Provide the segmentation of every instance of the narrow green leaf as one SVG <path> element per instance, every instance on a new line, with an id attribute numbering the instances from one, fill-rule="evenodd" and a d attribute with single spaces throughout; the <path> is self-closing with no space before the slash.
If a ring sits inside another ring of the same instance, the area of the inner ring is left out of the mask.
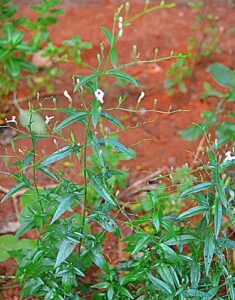
<path id="1" fill-rule="evenodd" d="M 160 228 L 160 222 L 158 214 L 158 212 L 155 212 L 153 215 L 153 223 L 156 230 L 158 232 Z"/>
<path id="2" fill-rule="evenodd" d="M 41 168 L 49 165 L 63 159 L 68 156 L 74 153 L 75 152 L 79 151 L 81 147 L 76 145 L 68 145 L 70 146 L 66 146 L 56 151 L 48 156 L 42 161 L 38 164 L 38 167 Z"/>
<path id="3" fill-rule="evenodd" d="M 111 46 L 112 46 L 113 42 L 113 38 L 111 32 L 105 27 L 101 26 L 100 28 L 101 30 L 104 34 L 108 40 Z"/>
<path id="4" fill-rule="evenodd" d="M 102 154 L 100 152 L 100 144 L 99 144 L 97 139 L 95 135 L 96 134 L 93 134 L 89 129 L 88 134 L 88 139 L 93 151 L 94 155 L 98 158 L 99 162 L 102 167 L 106 167 L 104 165 L 104 162 Z"/>
<path id="5" fill-rule="evenodd" d="M 186 292 L 188 296 L 197 297 L 202 297 L 203 299 L 207 299 L 207 295 L 206 293 L 196 289 L 188 288 Z"/>
<path id="6" fill-rule="evenodd" d="M 111 51 L 110 55 L 111 59 L 112 66 L 115 67 L 117 66 L 117 52 L 115 48 L 112 48 Z"/>
<path id="7" fill-rule="evenodd" d="M 71 207 L 72 201 L 75 195 L 74 194 L 70 194 L 64 198 L 59 205 L 50 223 L 51 224 L 55 222 L 61 215 Z"/>
<path id="8" fill-rule="evenodd" d="M 165 254 L 169 255 L 168 256 L 168 259 L 171 259 L 176 262 L 180 263 L 181 261 L 181 260 L 175 251 L 167 245 L 163 243 L 160 243 L 159 246 L 160 246 L 164 253 Z"/>
<path id="9" fill-rule="evenodd" d="M 110 122 L 114 124 L 121 129 L 124 130 L 124 127 L 118 120 L 108 113 L 104 111 L 101 111 L 100 115 L 102 115 L 100 116 L 106 119 Z"/>
<path id="10" fill-rule="evenodd" d="M 69 257 L 71 253 L 72 253 L 76 246 L 76 243 L 70 241 L 66 239 L 64 240 L 63 240 L 60 246 L 59 251 L 57 255 L 55 266 L 55 268 L 57 267 Z"/>
<path id="11" fill-rule="evenodd" d="M 114 298 L 113 299 L 114 294 L 114 290 L 113 286 L 111 286 L 108 288 L 107 295 L 108 300 L 113 300 Z"/>
<path id="12" fill-rule="evenodd" d="M 205 237 L 204 248 L 204 262 L 206 273 L 206 277 L 207 275 L 208 277 L 210 268 L 214 253 L 215 247 L 214 241 L 213 237 L 211 233 L 207 233 Z"/>
<path id="13" fill-rule="evenodd" d="M 53 132 L 57 132 L 61 130 L 71 124 L 76 121 L 79 121 L 84 120 L 85 116 L 89 115 L 88 114 L 88 112 L 76 112 L 78 113 L 74 113 L 67 118 L 58 125 L 53 131 Z"/>
<path id="14" fill-rule="evenodd" d="M 94 127 L 95 128 L 96 128 L 98 121 L 100 113 L 99 109 L 100 107 L 99 100 L 98 102 L 95 98 L 92 102 L 91 113 L 91 118 L 92 124 Z"/>
<path id="15" fill-rule="evenodd" d="M 119 231 L 118 226 L 114 220 L 107 215 L 99 214 L 95 217 L 96 222 L 103 228 L 109 232 L 116 233 L 120 236 L 120 232 Z"/>
<path id="16" fill-rule="evenodd" d="M 85 275 L 81 270 L 76 267 L 73 267 L 73 268 L 78 276 L 85 277 Z"/>
<path id="17" fill-rule="evenodd" d="M 181 193 L 182 194 L 178 197 L 181 198 L 185 197 L 191 194 L 197 193 L 205 190 L 209 188 L 213 185 L 211 182 L 204 182 L 200 184 L 199 184 L 188 189 Z"/>
<path id="18" fill-rule="evenodd" d="M 58 178 L 50 171 L 46 168 L 44 167 L 40 167 L 36 166 L 37 169 L 46 175 L 50 178 L 57 182 L 59 182 Z"/>
<path id="19" fill-rule="evenodd" d="M 159 290 L 169 295 L 172 295 L 172 292 L 170 288 L 164 281 L 160 280 L 155 277 L 150 273 L 148 273 L 146 274 L 148 278 L 153 284 L 157 289 L 158 290 Z"/>
<path id="20" fill-rule="evenodd" d="M 102 289 L 107 289 L 110 285 L 110 283 L 108 282 L 99 282 L 99 283 L 92 285 L 91 288 Z"/>
<path id="21" fill-rule="evenodd" d="M 220 230 L 222 222 L 222 207 L 221 203 L 218 198 L 215 200 L 215 204 L 214 221 L 214 229 L 216 238 L 218 237 Z"/>
<path id="22" fill-rule="evenodd" d="M 193 288 L 197 288 L 200 280 L 200 264 L 196 262 L 193 262 L 192 266 L 191 264 L 190 276 L 191 284 Z"/>
<path id="23" fill-rule="evenodd" d="M 105 139 L 101 138 L 97 140 L 101 144 L 109 143 L 110 144 L 119 152 L 125 153 L 132 158 L 135 156 L 134 152 L 130 149 L 127 148 L 119 142 L 113 139 L 109 138 Z"/>
<path id="24" fill-rule="evenodd" d="M 92 251 L 90 255 L 92 260 L 99 268 L 107 273 L 111 272 L 110 271 L 109 266 L 107 262 L 104 258 L 101 252 L 97 249 L 96 249 Z"/>
<path id="25" fill-rule="evenodd" d="M 216 177 L 215 183 L 215 187 L 217 192 L 219 196 L 219 198 L 224 207 L 227 208 L 227 198 L 225 192 L 223 183 L 220 178 Z"/>
<path id="26" fill-rule="evenodd" d="M 100 74 L 98 72 L 94 72 L 96 73 L 93 73 L 89 75 L 84 77 L 80 77 L 80 81 L 76 84 L 74 88 L 74 92 L 76 92 L 82 85 L 87 84 L 87 83 L 95 78 L 97 78 Z"/>
<path id="27" fill-rule="evenodd" d="M 151 236 L 147 235 L 144 236 L 144 237 L 139 240 L 131 254 L 132 256 L 138 253 L 148 242 L 151 238 Z"/>
<path id="28" fill-rule="evenodd" d="M 134 78 L 127 74 L 119 71 L 117 70 L 110 70 L 106 72 L 106 75 L 110 75 L 116 77 L 124 79 L 129 82 L 136 86 L 138 86 L 138 83 Z"/>
<path id="29" fill-rule="evenodd" d="M 28 183 L 24 182 L 22 182 L 12 188 L 10 190 L 3 198 L 1 201 L 1 203 L 5 201 L 11 197 L 17 192 L 20 190 L 29 186 Z"/>
<path id="30" fill-rule="evenodd" d="M 93 186 L 96 191 L 103 199 L 107 201 L 111 204 L 115 206 L 117 206 L 116 205 L 109 193 L 108 193 L 103 185 L 102 181 L 96 176 L 89 171 L 88 172 L 88 176 Z"/>
<path id="31" fill-rule="evenodd" d="M 129 299 L 134 299 L 130 292 L 124 287 L 122 286 L 117 286 L 117 290 L 124 296 L 125 296 Z"/>
<path id="32" fill-rule="evenodd" d="M 175 245 L 182 245 L 187 244 L 196 239 L 194 236 L 190 235 L 178 235 L 174 238 L 172 238 L 168 240 L 164 241 L 165 244 L 170 246 Z"/>
<path id="33" fill-rule="evenodd" d="M 161 276 L 162 280 L 168 284 L 171 289 L 175 289 L 174 279 L 173 278 L 169 268 L 164 266 L 161 266 L 158 271 L 160 276 Z"/>
<path id="34" fill-rule="evenodd" d="M 184 212 L 180 214 L 177 218 L 179 221 L 179 219 L 183 219 L 191 217 L 205 211 L 208 211 L 208 207 L 204 206 L 197 206 L 192 208 L 191 208 Z"/>

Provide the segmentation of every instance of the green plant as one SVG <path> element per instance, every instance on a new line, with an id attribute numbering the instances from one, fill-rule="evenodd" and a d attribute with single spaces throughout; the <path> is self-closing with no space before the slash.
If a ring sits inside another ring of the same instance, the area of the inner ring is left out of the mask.
<path id="1" fill-rule="evenodd" d="M 126 244 L 126 251 L 130 256 L 128 260 L 121 262 L 119 266 L 113 270 L 112 276 L 102 276 L 100 283 L 93 285 L 93 288 L 104 290 L 93 299 L 124 299 L 123 294 L 129 299 L 147 300 L 152 299 L 235 299 L 234 291 L 235 277 L 234 267 L 232 260 L 235 243 L 232 238 L 234 231 L 234 190 L 233 179 L 229 172 L 235 163 L 235 159 L 225 159 L 221 161 L 217 152 L 208 152 L 209 162 L 201 168 L 203 172 L 200 177 L 204 176 L 209 177 L 209 181 L 202 181 L 182 192 L 180 198 L 190 203 L 190 208 L 177 215 L 167 215 L 164 210 L 164 206 L 156 195 L 150 192 L 149 197 L 153 207 L 150 215 L 137 217 L 130 221 L 129 225 L 134 232 L 123 240 Z M 147 234 L 144 228 L 145 224 L 151 227 Z"/>
<path id="2" fill-rule="evenodd" d="M 55 56 L 61 55 L 65 58 L 69 59 L 77 64 L 81 64 L 81 52 L 85 49 L 91 48 L 91 44 L 86 42 L 82 42 L 78 36 L 74 36 L 70 40 L 64 41 L 62 46 L 57 46 L 53 45 L 49 32 L 49 27 L 56 23 L 59 15 L 63 14 L 63 11 L 54 7 L 61 1 L 57 0 L 44 0 L 38 5 L 33 5 L 31 8 L 39 14 L 38 18 L 32 22 L 25 17 L 19 18 L 14 17 L 19 7 L 11 3 L 9 6 L 10 0 L 3 0 L 0 5 L 0 30 L 1 34 L 0 43 L 0 96 L 1 100 L 0 107 L 0 114 L 9 109 L 8 95 L 15 90 L 22 79 L 26 80 L 30 87 L 37 90 L 44 86 L 59 74 L 57 67 L 46 66 L 51 60 Z M 37 53 L 40 59 L 46 58 L 47 59 L 42 66 L 44 74 L 35 78 L 35 73 L 32 77 L 29 73 L 34 73 L 38 71 L 37 66 L 29 60 L 33 53 Z M 26 41 L 24 28 L 34 34 L 30 41 Z M 49 91 L 52 91 L 52 86 L 48 85 Z M 1 114 L 0 119 L 2 119 Z"/>
<path id="3" fill-rule="evenodd" d="M 224 91 L 218 90 L 213 88 L 210 83 L 206 82 L 204 84 L 204 92 L 201 96 L 202 99 L 209 97 L 212 97 L 219 100 L 217 104 L 215 109 L 211 111 L 204 111 L 201 116 L 204 120 L 191 126 L 180 132 L 180 135 L 185 139 L 189 140 L 193 140 L 203 136 L 203 135 L 209 131 L 211 131 L 215 134 L 216 138 L 216 145 L 223 145 L 230 141 L 234 142 L 235 138 L 235 134 L 234 113 L 229 107 L 229 103 L 235 101 L 235 72 L 223 65 L 218 63 L 209 66 L 209 70 L 212 77 L 217 83 L 218 85 L 224 89 Z"/>
<path id="4" fill-rule="evenodd" d="M 147 1 L 144 10 L 132 18 L 128 18 L 128 5 L 125 6 L 126 13 L 124 20 L 120 15 L 124 7 L 120 7 L 114 17 L 113 32 L 104 27 L 100 27 L 109 44 L 107 55 L 104 51 L 104 43 L 101 44 L 101 52 L 98 56 L 98 67 L 87 76 L 74 75 L 74 90 L 78 95 L 81 102 L 80 108 L 73 106 L 72 96 L 65 90 L 64 95 L 69 101 L 69 106 L 60 108 L 54 100 L 55 107 L 50 109 L 44 108 L 41 102 L 37 110 L 30 104 L 28 110 L 24 110 L 16 104 L 19 111 L 19 119 L 26 132 L 18 129 L 19 135 L 13 142 L 14 147 L 18 140 L 26 138 L 31 139 L 31 149 L 24 151 L 20 149 L 23 154 L 14 165 L 19 171 L 11 175 L 17 184 L 3 197 L 2 201 L 6 201 L 18 191 L 26 190 L 21 198 L 22 211 L 20 217 L 21 226 L 15 235 L 17 239 L 32 230 L 36 231 L 37 236 L 35 245 L 33 249 L 24 249 L 10 252 L 11 256 L 16 258 L 18 265 L 16 277 L 22 286 L 21 299 L 30 296 L 46 299 L 81 299 L 92 292 L 91 286 L 87 286 L 81 278 L 86 276 L 86 271 L 92 266 L 96 266 L 110 277 L 112 273 L 111 267 L 107 261 L 107 257 L 102 248 L 107 231 L 120 238 L 120 232 L 114 216 L 119 209 L 127 217 L 116 196 L 115 186 L 120 185 L 120 172 L 116 170 L 117 164 L 120 159 L 119 152 L 127 158 L 135 157 L 134 151 L 121 144 L 112 134 L 105 134 L 103 124 L 109 124 L 121 131 L 125 127 L 108 111 L 117 110 L 122 110 L 139 113 L 139 109 L 129 110 L 123 106 L 122 97 L 115 107 L 110 109 L 103 109 L 102 105 L 105 99 L 105 94 L 102 89 L 106 76 L 121 78 L 134 85 L 138 85 L 137 80 L 120 70 L 136 63 L 144 63 L 136 59 L 125 65 L 118 65 L 116 44 L 121 37 L 125 26 L 129 25 L 136 19 L 157 9 L 170 8 L 175 6 L 162 4 L 149 8 Z M 60 163 L 71 156 L 78 162 L 79 168 L 77 181 L 68 180 Z M 47 111 L 66 114 L 65 119 L 50 130 L 49 123 L 53 116 L 46 116 L 45 125 L 39 113 Z M 56 150 L 48 155 L 38 153 L 39 140 L 47 138 L 52 142 L 56 138 Z M 80 125 L 84 135 L 82 143 L 78 144 L 78 134 L 71 130 L 69 137 L 62 135 L 65 128 L 75 124 Z M 39 182 L 40 173 L 55 181 L 55 185 L 47 187 L 40 187 Z M 129 295 L 125 288 L 119 287 L 119 292 L 124 296 Z M 159 60 L 155 58 L 146 62 L 152 63 Z M 78 184 L 80 180 L 80 169 L 82 173 L 82 183 Z M 147 111 L 158 112 L 154 108 Z M 115 150 L 115 157 L 111 148 Z"/>
<path id="5" fill-rule="evenodd" d="M 168 79 L 164 82 L 164 86 L 168 93 L 172 95 L 174 92 L 175 88 L 178 88 L 180 91 L 185 93 L 187 90 L 187 88 L 184 82 L 185 78 L 190 78 L 192 75 L 192 69 L 190 66 L 189 58 L 187 57 L 179 57 L 181 58 L 177 58 L 176 62 L 171 64 L 171 69 L 166 72 L 166 75 L 170 77 L 170 79 Z"/>

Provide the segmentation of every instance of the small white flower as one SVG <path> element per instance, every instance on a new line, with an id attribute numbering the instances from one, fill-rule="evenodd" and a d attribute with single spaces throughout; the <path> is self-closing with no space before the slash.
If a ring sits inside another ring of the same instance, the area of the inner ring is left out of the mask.
<path id="1" fill-rule="evenodd" d="M 6 123 L 15 123 L 17 126 L 16 116 L 12 116 L 12 117 L 9 121 L 7 118 L 5 119 Z"/>
<path id="2" fill-rule="evenodd" d="M 225 153 L 225 157 L 224 162 L 231 161 L 235 160 L 235 156 L 231 155 L 231 153 L 233 152 L 229 151 Z"/>
<path id="3" fill-rule="evenodd" d="M 64 96 L 68 99 L 71 104 L 72 102 L 72 98 L 66 89 L 64 92 Z"/>
<path id="4" fill-rule="evenodd" d="M 119 18 L 118 29 L 119 27 L 119 34 L 118 32 L 119 37 L 121 37 L 123 33 L 123 18 L 121 15 Z"/>
<path id="5" fill-rule="evenodd" d="M 138 105 L 145 96 L 145 93 L 142 91 L 137 101 Z"/>
<path id="6" fill-rule="evenodd" d="M 45 124 L 48 125 L 51 120 L 54 119 L 54 116 L 47 116 L 46 114 L 45 119 Z"/>
<path id="7" fill-rule="evenodd" d="M 104 101 L 103 96 L 104 98 L 104 93 L 101 89 L 97 89 L 94 93 L 97 100 L 102 104 L 104 103 Z"/>
<path id="8" fill-rule="evenodd" d="M 24 151 L 20 148 L 18 148 L 19 153 L 24 154 Z"/>

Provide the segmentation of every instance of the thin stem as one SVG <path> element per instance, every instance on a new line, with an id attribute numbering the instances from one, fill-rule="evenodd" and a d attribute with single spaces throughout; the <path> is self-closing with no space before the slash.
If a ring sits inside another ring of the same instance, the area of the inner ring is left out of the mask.
<path id="1" fill-rule="evenodd" d="M 124 24 L 125 25 L 129 24 L 143 16 L 149 13 L 151 13 L 157 10 L 164 8 L 174 8 L 175 6 L 175 4 L 173 3 L 171 4 L 167 4 L 155 6 L 151 8 L 146 8 L 141 12 L 137 14 L 128 20 L 125 21 Z"/>
<path id="2" fill-rule="evenodd" d="M 83 208 L 82 223 L 81 234 L 83 234 L 85 225 L 85 221 L 87 208 L 87 190 L 88 186 L 87 181 L 87 151 L 88 139 L 88 135 L 91 119 L 91 115 L 89 115 L 88 120 L 86 126 L 85 132 L 84 147 L 83 167 L 84 185 L 84 197 Z M 80 242 L 78 251 L 79 257 L 81 253 L 81 244 Z"/>
<path id="3" fill-rule="evenodd" d="M 44 211 L 42 203 L 39 192 L 37 184 L 36 167 L 36 153 L 35 149 L 34 132 L 33 134 L 31 125 L 32 123 L 32 119 L 33 113 L 31 109 L 31 111 L 29 125 L 29 129 L 31 137 L 32 145 L 33 163 L 32 168 L 33 166 L 33 181 L 34 185 L 40 205 L 42 214 L 43 216 L 44 212 Z M 44 228 L 44 217 L 42 217 L 42 224 Z"/>

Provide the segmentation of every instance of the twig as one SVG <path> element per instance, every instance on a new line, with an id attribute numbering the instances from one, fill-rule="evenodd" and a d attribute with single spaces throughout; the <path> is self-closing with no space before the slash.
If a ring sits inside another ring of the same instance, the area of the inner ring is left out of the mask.
<path id="1" fill-rule="evenodd" d="M 131 185 L 120 193 L 119 196 L 120 199 L 124 199 L 132 195 L 142 191 L 145 190 L 145 191 L 148 190 L 145 186 L 144 188 L 143 186 L 154 178 L 158 176 L 165 171 L 169 169 L 166 167 L 164 167 L 159 170 L 152 173 L 136 181 Z"/>

